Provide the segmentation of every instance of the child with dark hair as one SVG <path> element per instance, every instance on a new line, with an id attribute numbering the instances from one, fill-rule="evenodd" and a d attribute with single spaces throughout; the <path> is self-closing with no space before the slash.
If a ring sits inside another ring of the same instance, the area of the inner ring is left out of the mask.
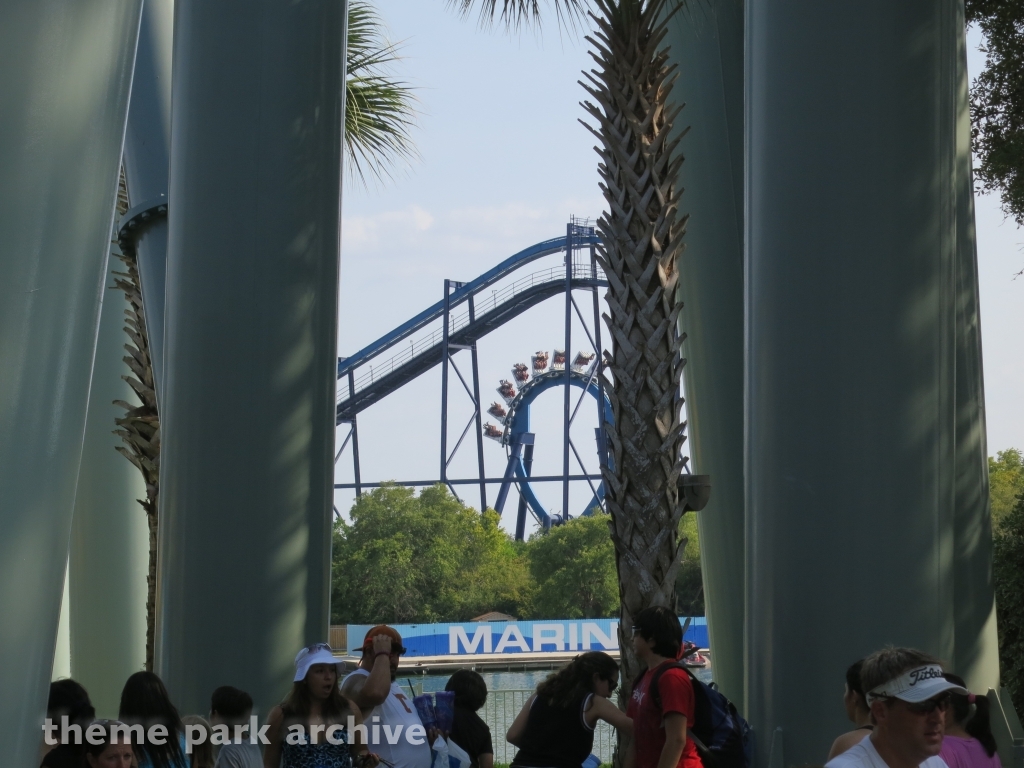
<path id="1" fill-rule="evenodd" d="M 163 744 L 152 743 L 147 737 L 143 743 L 133 744 L 138 768 L 188 768 L 189 761 L 185 754 L 185 741 L 184 726 L 177 710 L 171 702 L 167 691 L 161 679 L 154 672 L 140 671 L 130 676 L 123 689 L 119 710 L 119 720 L 130 725 L 140 725 L 147 734 L 152 726 L 163 726 L 167 734 Z"/>
<path id="2" fill-rule="evenodd" d="M 445 691 L 455 692 L 455 707 L 453 725 L 450 738 L 470 756 L 472 768 L 493 768 L 493 744 L 489 728 L 477 713 L 485 704 L 488 692 L 483 678 L 475 671 L 463 669 L 455 672 L 446 684 Z"/>
<path id="3" fill-rule="evenodd" d="M 1001 762 L 996 753 L 996 742 L 991 731 L 989 701 L 985 696 L 952 692 L 949 708 L 945 712 L 945 732 L 939 757 L 951 768 L 1000 768 Z M 965 689 L 966 685 L 963 679 L 951 673 L 943 673 L 946 680 Z"/>
<path id="4" fill-rule="evenodd" d="M 226 726 L 230 734 L 230 742 L 221 747 L 217 757 L 215 768 L 263 768 L 263 759 L 259 745 L 253 743 L 246 732 L 253 707 L 253 701 L 248 693 L 230 686 L 222 686 L 215 690 L 211 696 L 210 719 L 211 727 Z M 242 738 L 235 739 L 236 726 Z"/>
<path id="5" fill-rule="evenodd" d="M 56 733 L 59 739 L 61 732 L 62 718 L 67 716 L 69 725 L 77 726 L 82 734 L 95 717 L 95 712 L 85 688 L 74 679 L 64 678 L 50 683 L 46 718 L 57 727 Z M 83 744 L 71 742 L 54 745 L 44 743 L 41 767 L 46 768 L 78 768 L 83 762 Z M 78 740 L 84 743 L 84 739 Z"/>

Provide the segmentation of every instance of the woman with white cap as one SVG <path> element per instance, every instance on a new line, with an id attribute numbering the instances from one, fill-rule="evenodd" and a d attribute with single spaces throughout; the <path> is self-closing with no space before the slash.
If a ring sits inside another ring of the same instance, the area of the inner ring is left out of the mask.
<path id="1" fill-rule="evenodd" d="M 264 768 L 353 768 L 354 757 L 359 768 L 373 768 L 377 763 L 375 756 L 367 754 L 366 746 L 355 727 L 362 724 L 362 717 L 358 708 L 339 691 L 339 663 L 327 643 L 319 643 L 300 650 L 295 659 L 296 670 L 292 689 L 282 703 L 270 711 L 267 722 L 269 743 L 264 754 Z M 354 738 L 349 732 L 350 725 L 355 733 Z"/>

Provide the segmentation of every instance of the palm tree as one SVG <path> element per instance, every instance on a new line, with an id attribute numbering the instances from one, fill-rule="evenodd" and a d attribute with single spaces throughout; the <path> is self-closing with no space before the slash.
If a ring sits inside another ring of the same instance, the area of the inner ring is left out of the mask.
<path id="1" fill-rule="evenodd" d="M 391 175 L 391 168 L 416 158 L 416 151 L 410 135 L 416 113 L 412 88 L 404 82 L 394 79 L 390 70 L 393 63 L 399 60 L 397 47 L 388 41 L 384 24 L 372 4 L 366 0 L 349 0 L 346 59 L 347 63 L 345 129 L 346 158 L 350 175 L 365 184 L 367 170 L 380 181 Z"/>
<path id="2" fill-rule="evenodd" d="M 595 123 L 586 127 L 597 137 L 601 186 L 608 207 L 597 223 L 603 241 L 597 253 L 609 280 L 607 324 L 612 334 L 612 351 L 604 353 L 603 373 L 615 420 L 607 429 L 614 469 L 603 468 L 612 539 L 615 546 L 621 603 L 620 640 L 625 685 L 640 672 L 627 634 L 636 613 L 649 606 L 675 606 L 675 579 L 686 542 L 677 531 L 686 507 L 676 484 L 688 459 L 682 456 L 686 425 L 678 420 L 683 402 L 679 386 L 684 361 L 679 352 L 684 336 L 677 327 L 682 304 L 677 295 L 678 259 L 683 249 L 686 217 L 679 214 L 676 181 L 683 158 L 677 149 L 681 135 L 672 135 L 673 122 L 681 108 L 672 105 L 673 71 L 664 42 L 668 20 L 681 3 L 677 0 L 594 0 L 590 15 L 597 32 L 586 38 L 597 66 L 580 82 L 591 99 L 582 104 Z M 499 16 L 511 28 L 538 17 L 538 0 L 504 0 Z M 576 22 L 583 7 L 583 0 L 556 1 L 559 18 Z M 498 14 L 497 0 L 481 0 L 481 15 L 485 20 Z M 474 6 L 474 0 L 452 0 L 462 13 Z"/>
<path id="3" fill-rule="evenodd" d="M 140 404 L 133 404 L 120 400 L 113 402 L 125 410 L 123 417 L 115 419 L 117 429 L 113 431 L 126 444 L 115 448 L 139 469 L 145 482 L 146 498 L 137 500 L 146 512 L 149 535 L 149 557 L 147 579 L 147 627 L 145 665 L 147 670 L 153 670 L 155 634 L 158 499 L 160 444 L 159 422 L 152 364 L 143 304 L 137 257 L 134 249 L 112 251 L 125 264 L 126 272 L 116 272 L 115 287 L 123 292 L 128 303 L 125 313 L 125 331 L 131 341 L 124 346 L 128 354 L 123 359 L 133 375 L 122 376 L 136 394 Z M 122 167 L 117 198 L 117 215 L 122 216 L 129 208 L 125 175 Z"/>
<path id="4" fill-rule="evenodd" d="M 388 41 L 382 19 L 368 0 L 350 0 L 346 52 L 346 103 L 344 135 L 349 174 L 365 185 L 367 171 L 381 181 L 390 175 L 390 169 L 417 156 L 410 133 L 415 117 L 413 88 L 391 76 L 390 65 L 398 61 L 397 48 Z M 142 472 L 146 487 L 146 499 L 138 500 L 147 515 L 150 542 L 148 579 L 146 669 L 153 669 L 156 607 L 156 574 L 160 446 L 159 418 L 137 258 L 133 249 L 113 252 L 125 263 L 126 272 L 117 273 L 115 284 L 125 295 L 128 304 L 124 329 L 131 342 L 124 346 L 128 353 L 123 359 L 132 374 L 123 377 L 137 395 L 139 404 L 115 401 L 126 412 L 116 420 L 116 433 L 126 445 L 116 448 Z M 117 201 L 117 215 L 122 216 L 129 208 L 129 193 L 122 168 Z"/>

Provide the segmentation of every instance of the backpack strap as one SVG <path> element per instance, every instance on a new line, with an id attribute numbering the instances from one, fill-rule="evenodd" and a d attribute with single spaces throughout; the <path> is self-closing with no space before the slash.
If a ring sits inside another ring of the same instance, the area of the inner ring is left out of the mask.
<path id="1" fill-rule="evenodd" d="M 676 661 L 668 664 L 663 664 L 656 668 L 652 676 L 648 689 L 658 710 L 661 711 L 662 705 L 658 684 L 661 676 L 670 669 L 681 669 L 689 675 L 692 675 L 683 663 Z"/>
<path id="2" fill-rule="evenodd" d="M 686 673 L 692 683 L 697 680 L 689 668 L 677 661 L 670 664 L 663 664 L 656 669 L 648 687 L 648 692 L 660 712 L 662 705 L 658 686 L 658 682 L 662 674 L 671 669 L 681 669 Z M 711 752 L 703 742 L 694 734 L 692 729 L 693 723 L 688 723 L 687 734 L 688 738 L 693 741 L 695 746 L 705 765 L 709 765 L 712 757 Z M 634 689 L 643 677 L 643 672 L 634 684 Z"/>

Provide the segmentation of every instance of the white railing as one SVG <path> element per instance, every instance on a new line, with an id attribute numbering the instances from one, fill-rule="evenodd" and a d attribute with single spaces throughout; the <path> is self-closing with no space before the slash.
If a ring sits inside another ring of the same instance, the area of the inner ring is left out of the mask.
<path id="1" fill-rule="evenodd" d="M 389 374 L 422 352 L 441 343 L 443 339 L 443 326 L 414 340 L 410 339 L 408 344 L 390 358 L 379 363 L 360 366 L 366 369 L 354 378 L 354 394 L 370 386 L 376 381 Z M 490 297 L 480 293 L 474 294 L 474 316 L 478 318 L 526 290 L 538 285 L 564 280 L 565 266 L 557 266 L 549 269 L 537 271 L 506 285 L 499 290 L 492 290 Z M 593 268 L 589 263 L 574 260 L 572 272 L 574 279 L 591 279 L 604 280 L 605 276 L 600 267 Z M 449 335 L 453 334 L 469 325 L 469 310 L 467 301 L 460 304 L 460 312 L 449 314 Z M 348 381 L 342 378 L 338 386 L 337 404 L 349 399 Z"/>

